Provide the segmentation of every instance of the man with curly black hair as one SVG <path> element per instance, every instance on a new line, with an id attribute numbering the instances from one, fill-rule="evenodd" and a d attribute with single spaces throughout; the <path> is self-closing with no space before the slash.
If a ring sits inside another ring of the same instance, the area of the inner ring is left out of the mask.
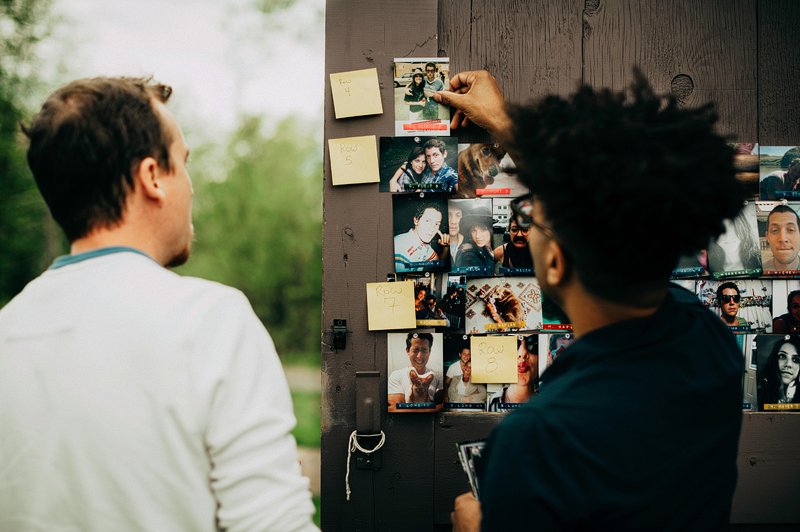
<path id="1" fill-rule="evenodd" d="M 453 518 L 455 530 L 508 530 L 517 525 L 547 529 L 722 529 L 728 521 L 736 479 L 736 460 L 741 418 L 742 356 L 730 331 L 688 291 L 669 287 L 669 276 L 681 256 L 697 252 L 724 230 L 723 220 L 737 216 L 745 198 L 745 188 L 734 178 L 733 151 L 713 129 L 717 118 L 712 103 L 695 109 L 681 108 L 673 97 L 657 96 L 638 70 L 627 93 L 583 86 L 567 98 L 551 95 L 532 105 L 506 107 L 495 79 L 487 72 L 464 72 L 451 79 L 449 92 L 438 92 L 434 99 L 454 107 L 453 129 L 473 121 L 501 141 L 517 164 L 520 178 L 533 193 L 512 203 L 518 224 L 530 227 L 529 244 L 541 290 L 567 313 L 577 339 L 542 376 L 540 394 L 510 415 L 494 430 L 487 444 L 480 503 L 469 495 L 458 497 Z"/>

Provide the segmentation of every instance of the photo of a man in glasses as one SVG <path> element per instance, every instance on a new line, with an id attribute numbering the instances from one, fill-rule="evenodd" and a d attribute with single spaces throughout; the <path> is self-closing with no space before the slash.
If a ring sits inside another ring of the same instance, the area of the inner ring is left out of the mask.
<path id="1" fill-rule="evenodd" d="M 741 302 L 741 297 L 739 289 L 735 283 L 731 282 L 723 282 L 717 289 L 717 302 L 721 311 L 720 317 L 725 325 L 732 327 L 745 327 L 749 328 L 750 325 L 748 321 L 738 315 Z"/>
<path id="2" fill-rule="evenodd" d="M 486 129 L 512 155 L 520 179 L 532 193 L 529 204 L 511 203 L 518 225 L 529 228 L 528 242 L 541 291 L 565 312 L 573 326 L 575 341 L 541 377 L 540 393 L 507 416 L 491 433 L 483 453 L 480 503 L 469 493 L 457 497 L 451 518 L 455 531 L 528 529 L 559 530 L 589 528 L 601 530 L 694 529 L 717 530 L 727 528 L 737 476 L 737 452 L 741 425 L 743 358 L 732 333 L 690 291 L 669 285 L 670 274 L 681 256 L 697 253 L 724 230 L 723 220 L 737 216 L 746 196 L 745 186 L 736 180 L 732 150 L 714 128 L 717 118 L 713 103 L 696 108 L 681 105 L 673 96 L 657 94 L 638 70 L 628 90 L 617 92 L 583 85 L 569 97 L 550 95 L 527 105 L 506 106 L 496 80 L 486 71 L 460 73 L 452 77 L 448 91 L 435 94 L 433 98 L 454 108 L 451 129 L 474 123 Z M 687 415 L 686 405 L 698 405 L 714 415 Z M 636 247 L 636 263 L 631 267 L 620 267 L 630 263 L 630 246 Z"/>

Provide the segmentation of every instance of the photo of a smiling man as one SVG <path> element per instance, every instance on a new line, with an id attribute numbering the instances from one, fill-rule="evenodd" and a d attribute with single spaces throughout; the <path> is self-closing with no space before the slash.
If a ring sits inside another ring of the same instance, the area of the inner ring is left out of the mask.
<path id="1" fill-rule="evenodd" d="M 797 212 L 798 203 L 780 203 L 776 202 L 767 215 L 763 236 L 768 244 L 768 249 L 762 249 L 763 269 L 765 275 L 795 275 L 800 272 L 800 227 L 800 217 Z"/>

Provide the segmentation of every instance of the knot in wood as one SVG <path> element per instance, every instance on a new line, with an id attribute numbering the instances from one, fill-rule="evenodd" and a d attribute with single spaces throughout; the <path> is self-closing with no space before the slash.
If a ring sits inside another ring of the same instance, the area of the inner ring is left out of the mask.
<path id="1" fill-rule="evenodd" d="M 671 93 L 679 102 L 683 103 L 689 98 L 693 91 L 694 87 L 694 83 L 690 76 L 683 74 L 679 74 L 672 79 L 671 84 Z"/>

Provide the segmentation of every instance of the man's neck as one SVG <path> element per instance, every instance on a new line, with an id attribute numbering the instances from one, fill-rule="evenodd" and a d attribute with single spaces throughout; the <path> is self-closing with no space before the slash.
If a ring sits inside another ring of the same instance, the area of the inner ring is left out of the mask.
<path id="1" fill-rule="evenodd" d="M 133 248 L 146 254 L 163 265 L 162 259 L 154 242 L 149 238 L 143 238 L 124 226 L 117 226 L 119 227 L 95 229 L 88 235 L 73 241 L 70 246 L 70 253 L 73 255 L 84 253 L 103 248 L 120 246 Z"/>
<path id="2" fill-rule="evenodd" d="M 666 288 L 662 298 L 650 305 L 642 307 L 630 306 L 602 299 L 587 293 L 581 288 L 565 298 L 563 309 L 572 322 L 574 335 L 580 337 L 590 332 L 622 321 L 651 316 L 657 312 L 666 297 Z"/>
<path id="3" fill-rule="evenodd" d="M 794 260 L 789 263 L 782 263 L 777 260 L 778 259 L 774 260 L 775 270 L 796 270 L 800 268 L 800 257 L 795 257 Z"/>

